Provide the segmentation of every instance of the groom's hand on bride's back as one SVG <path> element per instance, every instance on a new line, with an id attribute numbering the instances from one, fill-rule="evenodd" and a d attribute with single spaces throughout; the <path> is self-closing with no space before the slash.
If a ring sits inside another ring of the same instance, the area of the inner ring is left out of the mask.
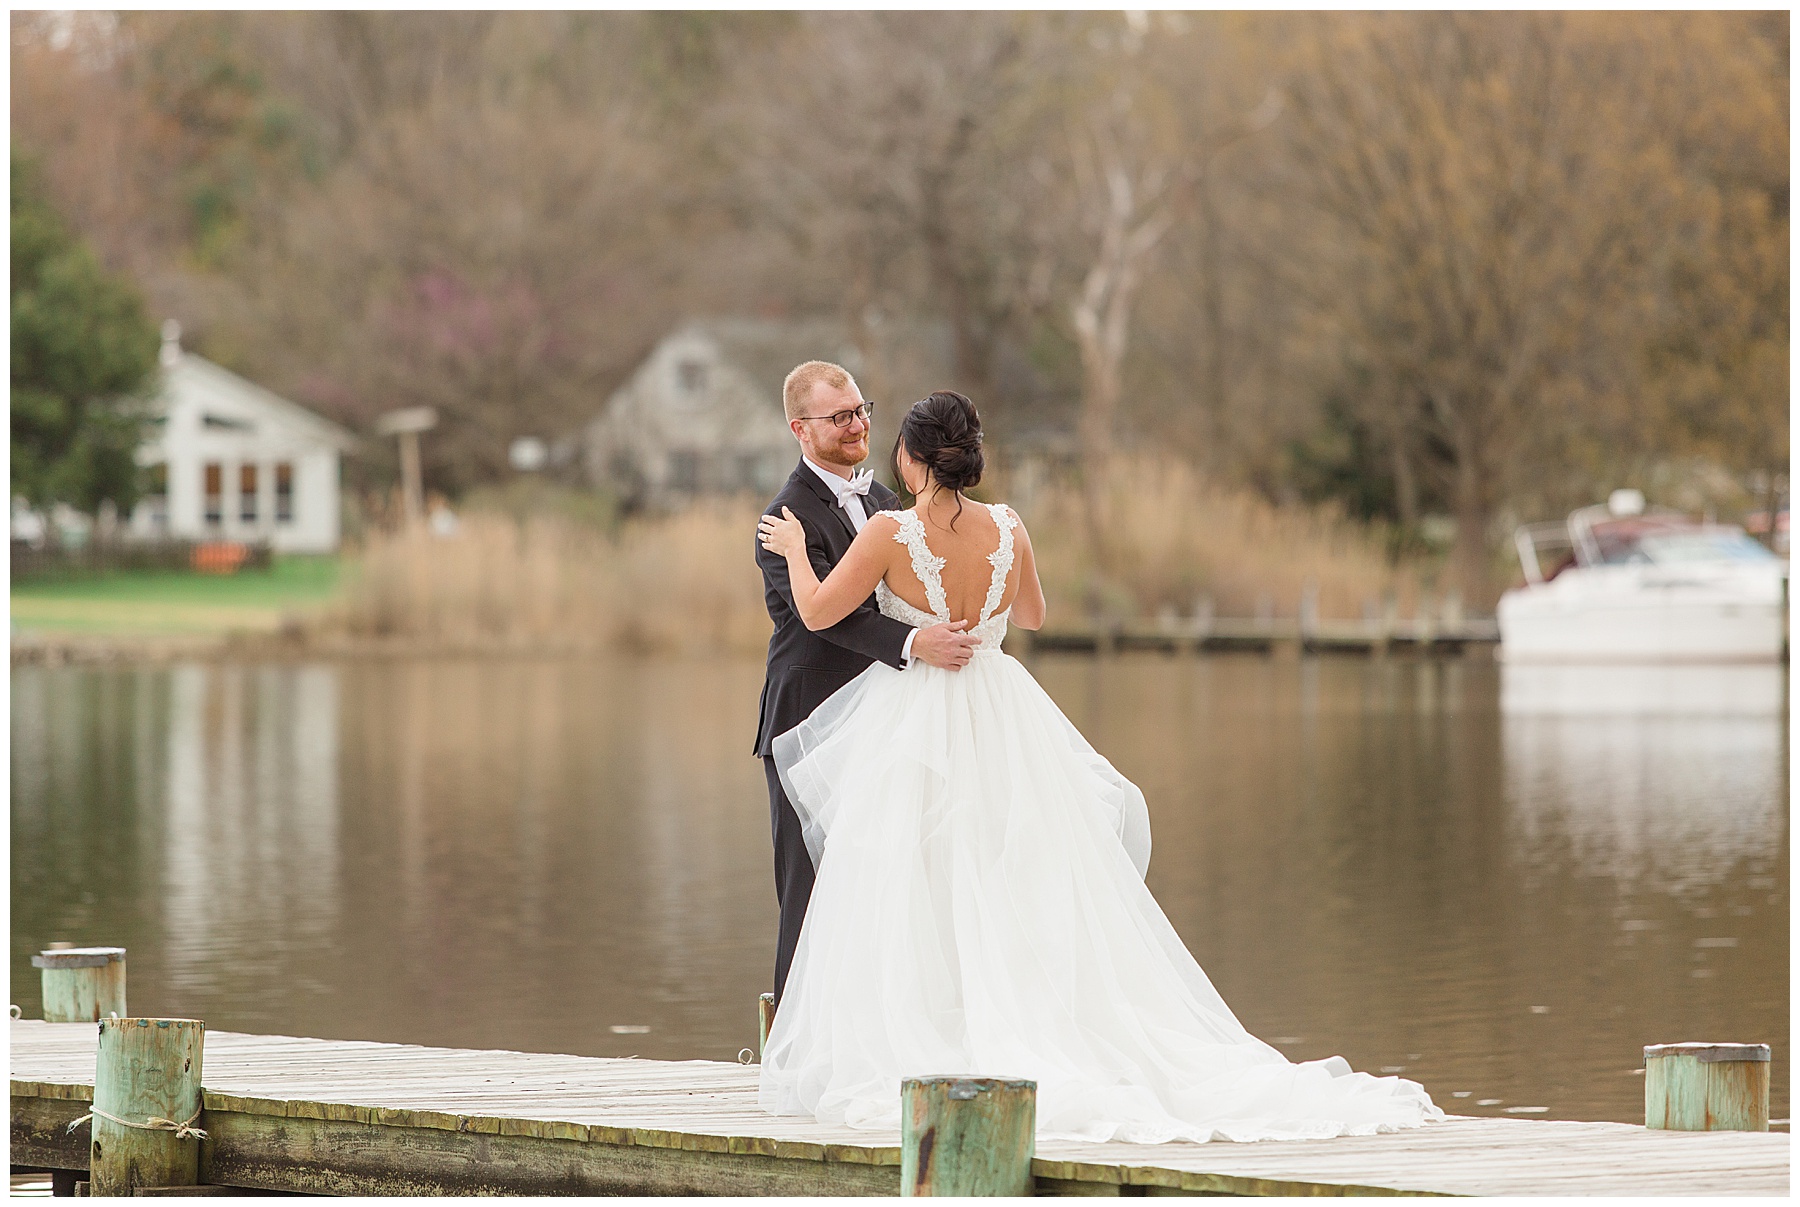
<path id="1" fill-rule="evenodd" d="M 934 666 L 949 670 L 958 670 L 969 663 L 977 643 L 976 639 L 966 631 L 969 621 L 963 620 L 920 628 L 913 640 L 911 656 Z"/>

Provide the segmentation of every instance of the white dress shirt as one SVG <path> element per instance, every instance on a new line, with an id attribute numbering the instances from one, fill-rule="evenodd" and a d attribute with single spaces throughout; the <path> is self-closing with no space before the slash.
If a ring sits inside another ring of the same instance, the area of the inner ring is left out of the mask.
<path id="1" fill-rule="evenodd" d="M 860 535 L 869 518 L 863 503 L 871 476 L 866 470 L 848 478 L 825 469 L 803 455 L 802 461 L 825 483 L 849 518 L 854 531 Z M 902 661 L 910 665 L 912 646 L 918 631 L 915 627 L 909 631 L 903 644 Z"/>
<path id="2" fill-rule="evenodd" d="M 867 522 L 867 513 L 863 504 L 872 476 L 865 470 L 851 476 L 843 476 L 827 470 L 803 456 L 803 460 L 833 492 L 838 504 L 849 516 L 854 531 L 859 534 Z"/>

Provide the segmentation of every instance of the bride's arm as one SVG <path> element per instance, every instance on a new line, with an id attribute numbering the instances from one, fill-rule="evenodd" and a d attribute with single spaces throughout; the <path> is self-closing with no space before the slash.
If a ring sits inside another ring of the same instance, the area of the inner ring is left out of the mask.
<path id="1" fill-rule="evenodd" d="M 1010 622 L 1024 629 L 1035 630 L 1040 629 L 1046 617 L 1047 606 L 1035 564 L 1035 559 L 1028 534 L 1021 520 L 1015 531 L 1015 543 L 1020 576 L 1017 590 L 1011 607 Z"/>
<path id="2" fill-rule="evenodd" d="M 817 632 L 838 623 L 865 601 L 887 572 L 897 523 L 881 515 L 870 519 L 822 584 L 818 578 L 808 556 L 804 529 L 789 508 L 783 507 L 783 519 L 765 514 L 759 523 L 759 536 L 764 547 L 786 559 L 795 607 L 807 629 Z"/>

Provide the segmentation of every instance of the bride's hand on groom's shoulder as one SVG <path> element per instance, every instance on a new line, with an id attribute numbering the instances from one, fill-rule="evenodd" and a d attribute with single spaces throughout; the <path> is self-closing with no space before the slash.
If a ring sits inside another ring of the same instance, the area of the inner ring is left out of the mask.
<path id="1" fill-rule="evenodd" d="M 806 539 L 803 527 L 789 508 L 783 506 L 781 519 L 771 515 L 762 516 L 759 525 L 759 538 L 764 548 L 782 557 L 790 557 L 796 553 L 805 554 Z"/>

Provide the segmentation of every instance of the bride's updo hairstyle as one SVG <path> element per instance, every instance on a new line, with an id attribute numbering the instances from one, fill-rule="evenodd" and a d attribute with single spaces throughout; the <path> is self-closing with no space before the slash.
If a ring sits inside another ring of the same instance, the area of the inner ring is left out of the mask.
<path id="1" fill-rule="evenodd" d="M 909 456 L 924 466 L 937 485 L 960 494 L 980 483 L 984 467 L 981 422 L 975 406 L 968 397 L 953 391 L 937 391 L 910 407 L 901 421 L 896 444 L 896 463 L 898 447 L 904 446 Z"/>

